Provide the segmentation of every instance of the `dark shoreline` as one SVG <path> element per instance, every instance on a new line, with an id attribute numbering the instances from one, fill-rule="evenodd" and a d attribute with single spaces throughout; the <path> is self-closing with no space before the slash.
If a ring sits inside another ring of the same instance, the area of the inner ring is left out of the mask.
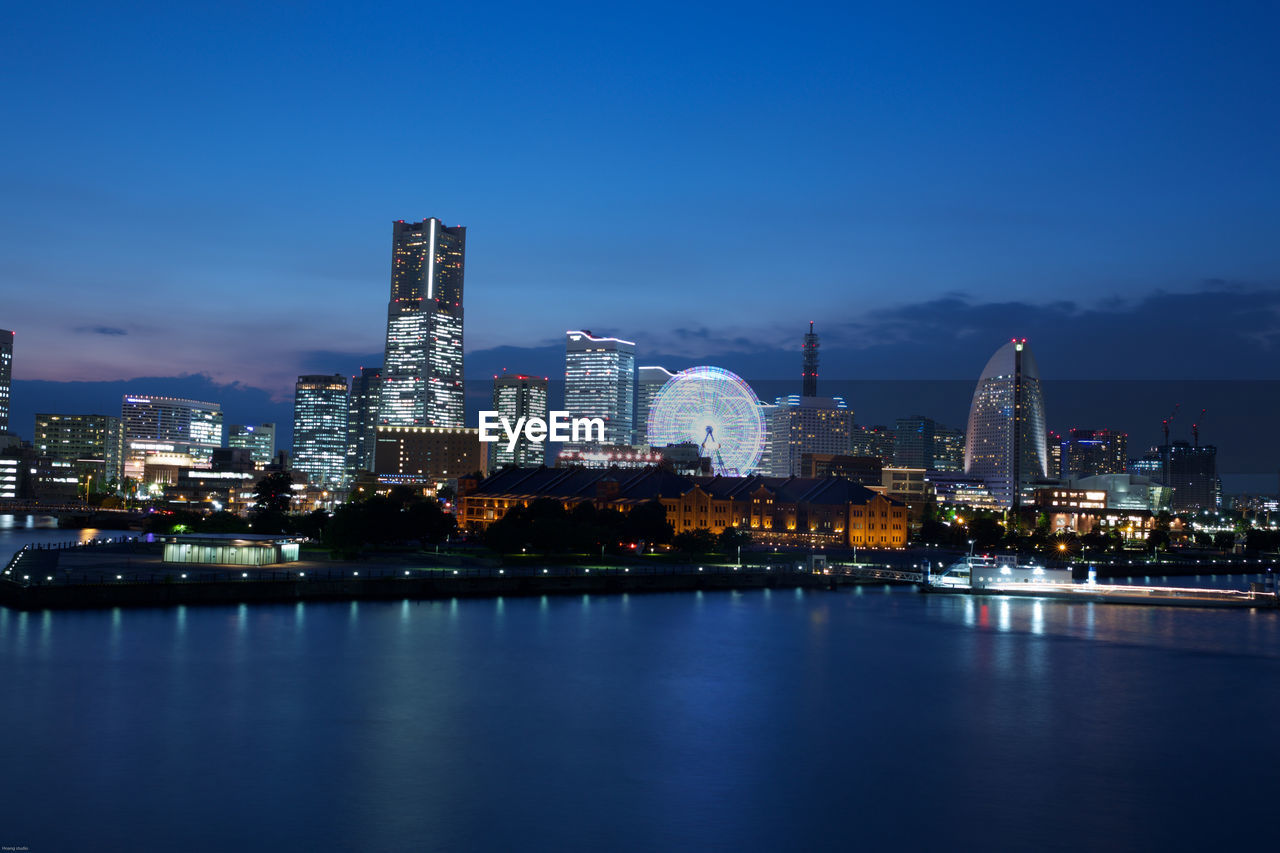
<path id="1" fill-rule="evenodd" d="M 256 580 L 183 581 L 174 579 L 151 582 L 108 581 L 80 584 L 25 584 L 0 581 L 0 605 L 17 610 L 73 609 L 280 602 L 430 599 L 474 597 L 604 594 L 710 590 L 784 589 L 823 589 L 833 587 L 833 578 L 802 572 L 715 567 L 702 571 L 663 573 L 628 573 L 620 569 L 600 570 L 590 574 L 485 576 L 415 575 L 404 577 L 319 577 L 282 580 Z"/>

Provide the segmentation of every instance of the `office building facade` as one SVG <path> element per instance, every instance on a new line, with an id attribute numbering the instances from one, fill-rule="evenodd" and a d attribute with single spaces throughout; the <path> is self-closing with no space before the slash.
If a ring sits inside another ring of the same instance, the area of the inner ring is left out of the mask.
<path id="1" fill-rule="evenodd" d="M 257 469 L 261 470 L 273 462 L 276 451 L 276 426 L 272 422 L 255 425 L 243 425 L 235 424 L 228 426 L 227 432 L 228 436 L 227 443 L 230 448 L 249 450 L 250 458 Z"/>
<path id="2" fill-rule="evenodd" d="M 545 421 L 548 417 L 548 378 L 517 374 L 495 375 L 491 406 L 514 427 L 522 419 L 538 418 Z M 532 442 L 522 431 L 513 448 L 508 449 L 508 442 L 504 439 L 493 444 L 489 454 L 491 466 L 496 469 L 507 466 L 524 467 L 537 467 L 545 464 L 545 442 Z"/>
<path id="3" fill-rule="evenodd" d="M 340 374 L 328 375 L 299 375 L 295 388 L 293 438 L 293 468 L 306 476 L 308 483 L 327 489 L 339 489 L 344 484 L 346 471 L 348 390 L 346 378 Z"/>
<path id="4" fill-rule="evenodd" d="M 479 441 L 479 430 L 466 428 L 394 427 L 379 426 L 376 433 L 375 470 L 377 481 L 382 484 L 421 486 L 433 491 L 442 486 L 456 484 L 458 479 L 478 473 L 484 476 L 488 470 L 489 449 L 494 445 Z"/>
<path id="5" fill-rule="evenodd" d="M 354 477 L 358 471 L 373 472 L 374 464 L 382 371 L 381 367 L 362 368 L 360 374 L 353 376 L 351 380 L 347 425 L 347 478 Z"/>
<path id="6" fill-rule="evenodd" d="M 769 449 L 769 475 L 777 477 L 794 477 L 803 474 L 803 457 L 807 454 L 842 456 L 853 456 L 854 412 L 844 406 L 844 401 L 838 398 L 804 397 L 789 397 L 776 399 L 776 408 L 771 410 L 767 430 Z"/>
<path id="7" fill-rule="evenodd" d="M 151 463 L 159 469 L 170 462 L 174 464 L 184 463 L 197 467 L 207 467 L 212 457 L 212 452 L 223 446 L 223 415 L 220 404 L 169 397 L 124 395 L 121 418 L 124 434 L 124 476 L 138 480 L 145 480 L 147 463 Z"/>
<path id="8" fill-rule="evenodd" d="M 61 462 L 70 463 L 78 479 L 81 491 L 85 493 L 109 491 L 112 483 L 118 485 L 123 475 L 124 434 L 121 419 L 110 415 L 82 415 L 47 413 L 36 413 L 32 446 L 42 455 Z"/>
<path id="9" fill-rule="evenodd" d="M 565 407 L 571 418 L 601 418 L 605 425 L 605 445 L 627 445 L 631 443 L 634 426 L 635 343 L 616 338 L 595 336 L 589 331 L 567 331 L 566 338 Z M 566 449 L 581 449 L 581 445 L 566 445 Z"/>
<path id="10" fill-rule="evenodd" d="M 966 438 L 965 473 L 985 482 L 1001 507 L 1014 509 L 1022 504 L 1022 492 L 1031 484 L 1049 477 L 1049 465 L 1043 393 L 1037 364 L 1025 339 L 1015 339 L 1004 345 L 990 358 L 981 375 L 972 398 Z"/>
<path id="11" fill-rule="evenodd" d="M 660 390 L 675 374 L 661 366 L 642 366 L 637 369 L 635 421 L 635 445 L 648 445 L 648 420 L 654 403 Z"/>
<path id="12" fill-rule="evenodd" d="M 408 426 L 463 427 L 465 409 L 463 382 L 463 293 L 466 227 L 448 227 L 440 220 L 433 218 L 415 223 L 400 221 L 393 223 L 391 287 L 384 360 L 381 379 L 378 424 Z"/>

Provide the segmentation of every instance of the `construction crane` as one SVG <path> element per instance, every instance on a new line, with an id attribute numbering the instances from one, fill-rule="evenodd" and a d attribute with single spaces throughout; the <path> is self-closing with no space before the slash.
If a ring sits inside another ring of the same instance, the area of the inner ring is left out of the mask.
<path id="1" fill-rule="evenodd" d="M 1164 445 L 1169 445 L 1170 431 L 1170 425 L 1176 416 L 1181 403 L 1177 403 L 1174 407 L 1173 412 L 1166 418 L 1162 422 L 1164 441 Z"/>
<path id="2" fill-rule="evenodd" d="M 1199 422 L 1193 423 L 1192 428 L 1193 440 L 1194 446 L 1198 447 L 1199 441 Z M 1201 414 L 1198 421 L 1202 421 L 1207 410 L 1202 408 Z"/>

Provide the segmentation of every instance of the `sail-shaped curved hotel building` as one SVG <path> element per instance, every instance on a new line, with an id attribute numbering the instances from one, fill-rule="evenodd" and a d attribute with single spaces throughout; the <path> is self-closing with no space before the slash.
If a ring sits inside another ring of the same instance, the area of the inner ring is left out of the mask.
<path id="1" fill-rule="evenodd" d="M 972 399 L 965 445 L 965 472 L 970 476 L 984 481 L 992 495 L 1001 506 L 1008 508 L 1020 506 L 1022 487 L 1036 480 L 1048 477 L 1049 469 L 1043 393 L 1037 364 L 1025 339 L 1014 339 L 1000 348 L 990 359 L 983 370 Z"/>

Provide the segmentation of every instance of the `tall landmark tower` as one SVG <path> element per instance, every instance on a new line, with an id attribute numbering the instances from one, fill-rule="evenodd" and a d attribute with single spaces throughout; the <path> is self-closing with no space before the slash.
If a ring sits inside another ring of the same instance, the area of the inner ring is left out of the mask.
<path id="1" fill-rule="evenodd" d="M 803 366 L 803 374 L 802 397 L 817 397 L 818 361 L 819 338 L 814 329 L 814 324 L 811 320 L 808 333 L 804 336 L 803 353 L 804 357 Z"/>
<path id="2" fill-rule="evenodd" d="M 972 400 L 965 445 L 965 470 L 968 475 L 982 479 L 1002 506 L 1015 509 L 1020 505 L 1022 488 L 1036 479 L 1047 478 L 1049 470 L 1043 393 L 1038 368 L 1025 339 L 1014 339 L 1000 348 L 989 360 L 978 382 Z"/>
<path id="3" fill-rule="evenodd" d="M 392 270 L 384 364 L 379 395 L 378 423 L 391 426 L 428 426 L 458 428 L 464 427 L 463 360 L 463 288 L 466 227 L 448 227 L 440 220 L 433 218 L 415 223 L 393 222 Z"/>

